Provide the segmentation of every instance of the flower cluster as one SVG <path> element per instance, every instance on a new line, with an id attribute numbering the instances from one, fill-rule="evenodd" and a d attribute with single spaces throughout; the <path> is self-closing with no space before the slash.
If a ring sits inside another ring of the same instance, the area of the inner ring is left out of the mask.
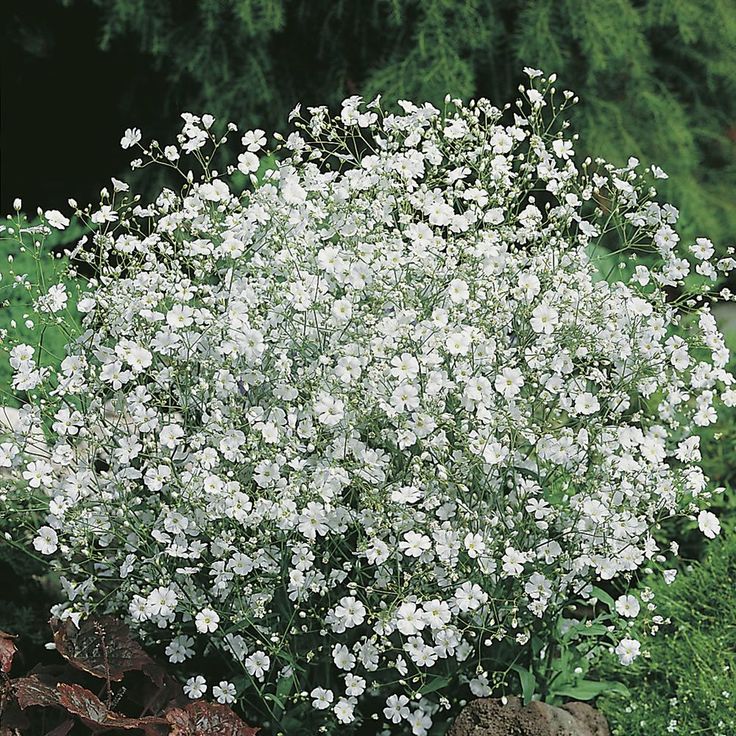
<path id="1" fill-rule="evenodd" d="M 717 534 L 717 519 L 701 509 L 709 495 L 700 462 L 697 428 L 715 422 L 718 402 L 736 403 L 727 350 L 703 295 L 736 264 L 731 257 L 715 262 L 707 239 L 680 248 L 674 207 L 658 203 L 651 182 L 662 170 L 574 158 L 574 141 L 556 121 L 575 97 L 555 92 L 552 79 L 532 71 L 516 107 L 446 99 L 445 110 L 400 101 L 400 115 L 350 97 L 335 119 L 323 107 L 293 112 L 297 131 L 279 140 L 277 154 L 265 156 L 263 131 L 246 131 L 236 164 L 215 169 L 234 126 L 218 138 L 212 117 L 187 114 L 176 146 L 142 145 L 140 130 L 128 129 L 121 145 L 142 150 L 135 167 L 158 163 L 182 174 L 184 184 L 145 206 L 116 179 L 97 207 L 75 212 L 92 226 L 92 239 L 75 253 L 95 271 L 77 306 L 82 327 L 57 370 L 37 365 L 33 348 L 20 344 L 10 352 L 14 388 L 31 396 L 20 429 L 0 444 L 0 461 L 25 480 L 7 493 L 6 508 L 20 509 L 24 497 L 45 509 L 32 546 L 58 564 L 68 599 L 55 613 L 72 618 L 99 607 L 125 615 L 145 638 L 160 642 L 189 679 L 188 693 L 313 709 L 311 721 L 330 729 L 371 719 L 389 733 L 428 734 L 452 697 L 488 694 L 497 680 L 496 649 L 507 644 L 519 651 L 572 601 L 591 597 L 591 583 L 629 576 L 667 552 L 652 534 L 660 520 L 680 512 L 697 517 L 706 536 Z M 189 661 L 216 648 L 229 657 L 219 685 L 209 684 Z M 636 597 L 619 599 L 621 661 L 636 657 L 639 643 L 625 637 L 627 619 L 639 613 Z M 37 300 L 38 311 L 58 321 L 68 304 L 64 286 L 51 286 Z M 22 437 L 44 425 L 51 439 L 48 458 L 25 454 Z"/>

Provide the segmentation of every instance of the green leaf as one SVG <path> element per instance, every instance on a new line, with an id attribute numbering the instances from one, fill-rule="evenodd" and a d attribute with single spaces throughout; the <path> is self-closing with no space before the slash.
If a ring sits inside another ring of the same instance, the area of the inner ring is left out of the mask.
<path id="1" fill-rule="evenodd" d="M 438 676 L 427 682 L 419 689 L 419 693 L 424 695 L 445 688 L 450 682 L 452 678 L 445 676 Z"/>
<path id="2" fill-rule="evenodd" d="M 593 587 L 591 591 L 594 597 L 602 603 L 606 604 L 610 610 L 614 610 L 615 604 L 613 598 L 607 593 L 599 587 Z"/>
<path id="3" fill-rule="evenodd" d="M 579 622 L 572 625 L 567 629 L 561 639 L 562 642 L 569 642 L 580 636 L 603 636 L 608 633 L 608 629 L 602 624 L 587 624 L 583 622 Z"/>
<path id="4" fill-rule="evenodd" d="M 276 718 L 281 719 L 287 708 L 287 702 L 288 696 L 293 688 L 295 679 L 293 674 L 287 677 L 283 677 L 279 679 L 275 693 L 265 695 L 265 699 L 272 701 L 276 707 L 274 713 Z"/>
<path id="5" fill-rule="evenodd" d="M 525 668 L 518 665 L 512 665 L 511 669 L 515 671 L 519 676 L 524 704 L 528 704 L 532 699 L 537 687 L 536 679 L 532 672 Z"/>
<path id="6" fill-rule="evenodd" d="M 576 633 L 583 636 L 601 636 L 607 634 L 608 630 L 606 626 L 602 624 L 593 624 L 589 625 L 583 624 L 576 629 Z"/>
<path id="7" fill-rule="evenodd" d="M 289 675 L 291 676 L 281 678 L 278 682 L 276 690 L 276 696 L 282 699 L 286 697 L 291 691 L 293 687 L 294 681 L 294 675 Z"/>
<path id="8" fill-rule="evenodd" d="M 617 693 L 626 696 L 630 695 L 628 689 L 621 683 L 614 681 L 599 681 L 583 680 L 576 685 L 553 688 L 551 692 L 552 695 L 564 696 L 583 701 L 592 699 L 604 693 Z"/>
<path id="9" fill-rule="evenodd" d="M 537 635 L 533 635 L 531 640 L 532 650 L 535 657 L 539 657 L 540 653 L 544 647 L 544 643 L 542 639 Z"/>
<path id="10" fill-rule="evenodd" d="M 286 707 L 283 699 L 274 694 L 270 693 L 266 693 L 264 696 L 265 700 L 274 702 L 279 709 L 284 712 Z"/>

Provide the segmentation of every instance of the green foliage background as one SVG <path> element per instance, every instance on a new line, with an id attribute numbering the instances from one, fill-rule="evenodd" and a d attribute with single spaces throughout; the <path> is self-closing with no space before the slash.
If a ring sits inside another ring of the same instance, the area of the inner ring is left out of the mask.
<path id="1" fill-rule="evenodd" d="M 0 332 L 0 406 L 19 406 L 18 395 L 11 388 L 12 372 L 6 351 L 15 344 L 24 343 L 37 347 L 37 359 L 40 366 L 51 365 L 56 366 L 64 356 L 67 337 L 62 330 L 54 325 L 42 325 L 32 308 L 33 294 L 18 285 L 16 277 L 28 275 L 28 282 L 35 285 L 62 282 L 67 284 L 71 298 L 70 309 L 74 310 L 76 285 L 63 275 L 67 267 L 67 259 L 60 254 L 67 247 L 73 247 L 73 243 L 83 234 L 83 226 L 75 220 L 64 232 L 54 231 L 44 239 L 43 246 L 38 248 L 28 247 L 21 248 L 7 235 L 0 236 Z"/>
<path id="2" fill-rule="evenodd" d="M 620 668 L 612 656 L 602 673 L 623 680 L 632 695 L 626 697 L 613 693 L 600 698 L 598 704 L 613 725 L 613 736 L 664 736 L 669 733 L 687 735 L 729 736 L 736 732 L 736 563 L 736 536 L 732 535 L 711 544 L 706 560 L 680 575 L 670 587 L 661 581 L 653 587 L 658 614 L 669 620 L 653 638 L 647 637 L 634 623 L 634 635 L 641 637 L 645 654 L 627 668 Z"/>
<path id="3" fill-rule="evenodd" d="M 663 190 L 682 210 L 682 226 L 687 235 L 706 233 L 721 244 L 736 238 L 736 209 L 733 198 L 736 181 L 736 15 L 733 0 L 385 0 L 78 0 L 96 4 L 101 14 L 99 42 L 107 50 L 119 43 L 136 44 L 170 80 L 170 94 L 160 114 L 174 120 L 182 109 L 212 112 L 248 126 L 281 127 L 295 102 L 336 105 L 345 95 L 382 93 L 386 101 L 401 98 L 439 102 L 447 92 L 466 98 L 483 95 L 500 104 L 512 98 L 526 64 L 559 74 L 559 85 L 574 89 L 582 99 L 575 122 L 582 133 L 582 149 L 618 162 L 633 154 L 646 163 L 655 162 L 671 175 Z"/>

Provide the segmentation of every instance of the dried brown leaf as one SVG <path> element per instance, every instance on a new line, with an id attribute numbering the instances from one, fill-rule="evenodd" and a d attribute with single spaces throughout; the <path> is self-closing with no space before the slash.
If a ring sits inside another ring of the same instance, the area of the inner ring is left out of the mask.
<path id="1" fill-rule="evenodd" d="M 0 671 L 7 674 L 11 668 L 14 656 L 16 654 L 17 650 L 15 643 L 16 636 L 12 635 L 0 630 Z"/>
<path id="2" fill-rule="evenodd" d="M 170 736 L 194 736 L 194 726 L 189 717 L 187 711 L 182 708 L 174 707 L 165 712 L 165 716 L 166 720 L 171 726 Z"/>
<path id="3" fill-rule="evenodd" d="M 171 724 L 172 728 L 169 736 L 255 736 L 260 729 L 248 726 L 232 709 L 224 705 L 198 700 L 182 708 L 171 708 L 165 715 L 167 721 Z"/>
<path id="4" fill-rule="evenodd" d="M 61 621 L 53 618 L 51 624 L 57 651 L 74 666 L 100 678 L 118 681 L 122 680 L 125 672 L 132 671 L 144 671 L 156 682 L 161 669 L 132 637 L 128 628 L 125 624 L 111 617 L 103 616 L 84 619 L 77 628 L 71 620 Z"/>
<path id="5" fill-rule="evenodd" d="M 47 684 L 42 681 L 35 675 L 14 679 L 11 683 L 14 694 L 19 706 L 24 709 L 30 706 L 38 706 L 45 707 L 58 705 L 58 696 L 54 686 Z"/>
<path id="6" fill-rule="evenodd" d="M 59 704 L 70 713 L 79 717 L 86 723 L 95 726 L 128 730 L 138 729 L 152 734 L 157 732 L 156 727 L 166 723 L 165 719 L 151 716 L 138 718 L 130 718 L 113 711 L 98 698 L 95 694 L 79 685 L 60 684 L 57 688 L 59 695 Z"/>

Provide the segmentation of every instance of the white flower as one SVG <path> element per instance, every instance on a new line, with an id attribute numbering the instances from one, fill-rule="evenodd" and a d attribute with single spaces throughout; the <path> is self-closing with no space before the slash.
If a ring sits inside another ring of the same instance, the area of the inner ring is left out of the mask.
<path id="1" fill-rule="evenodd" d="M 663 577 L 666 584 L 671 585 L 674 581 L 677 575 L 678 571 L 676 570 L 665 570 L 663 573 Z"/>
<path id="2" fill-rule="evenodd" d="M 47 293 L 39 299 L 39 309 L 44 312 L 57 313 L 66 307 L 68 300 L 68 296 L 65 284 L 58 284 L 50 287 Z"/>
<path id="3" fill-rule="evenodd" d="M 593 414 L 600 410 L 600 404 L 597 398 L 592 394 L 588 392 L 584 392 L 576 396 L 575 401 L 575 411 L 580 414 L 588 415 Z"/>
<path id="4" fill-rule="evenodd" d="M 20 454 L 20 449 L 14 444 L 10 442 L 0 443 L 0 468 L 9 468 L 13 466 L 15 460 Z"/>
<path id="5" fill-rule="evenodd" d="M 408 706 L 409 700 L 405 695 L 391 695 L 386 700 L 386 706 L 383 710 L 384 717 L 389 721 L 395 724 L 400 723 L 402 719 L 409 719 L 410 713 Z"/>
<path id="6" fill-rule="evenodd" d="M 43 526 L 38 530 L 38 534 L 33 541 L 33 545 L 36 550 L 45 555 L 53 554 L 58 548 L 58 536 L 55 530 L 48 526 Z"/>
<path id="7" fill-rule="evenodd" d="M 496 390 L 508 399 L 512 398 L 518 395 L 525 383 L 521 370 L 514 368 L 504 368 L 494 381 L 494 386 Z"/>
<path id="8" fill-rule="evenodd" d="M 396 612 L 396 624 L 399 631 L 406 636 L 412 636 L 425 628 L 426 622 L 423 610 L 417 606 L 416 602 L 408 601 L 401 604 Z"/>
<path id="9" fill-rule="evenodd" d="M 52 429 L 60 435 L 77 435 L 81 426 L 83 425 L 83 417 L 81 413 L 77 411 L 72 412 L 67 407 L 63 407 L 54 416 L 55 421 L 52 425 Z"/>
<path id="10" fill-rule="evenodd" d="M 639 614 L 640 606 L 638 599 L 632 595 L 623 595 L 616 599 L 615 606 L 616 610 L 620 615 L 625 617 L 634 618 Z"/>
<path id="11" fill-rule="evenodd" d="M 237 693 L 235 685 L 233 683 L 226 681 L 222 681 L 217 685 L 213 686 L 212 693 L 218 703 L 225 704 L 230 704 L 235 702 Z"/>
<path id="12" fill-rule="evenodd" d="M 180 440 L 184 435 L 184 430 L 179 424 L 168 424 L 161 428 L 159 435 L 159 440 L 162 446 L 166 447 L 172 450 L 176 448 Z"/>
<path id="13" fill-rule="evenodd" d="M 487 601 L 487 595 L 476 583 L 466 582 L 455 590 L 453 602 L 458 611 L 465 612 L 477 609 Z"/>
<path id="14" fill-rule="evenodd" d="M 257 155 L 252 152 L 246 152 L 238 156 L 238 164 L 237 168 L 244 174 L 249 174 L 258 170 L 259 166 L 259 160 Z"/>
<path id="15" fill-rule="evenodd" d="M 230 197 L 230 191 L 227 183 L 219 179 L 215 179 L 200 185 L 198 192 L 200 197 L 206 201 L 211 202 L 220 202 L 227 201 Z"/>
<path id="16" fill-rule="evenodd" d="M 469 686 L 473 695 L 479 698 L 489 697 L 492 692 L 487 675 L 484 673 L 470 681 Z"/>
<path id="17" fill-rule="evenodd" d="M 252 676 L 262 681 L 265 677 L 265 672 L 269 670 L 271 662 L 269 656 L 261 650 L 258 650 L 246 658 L 244 663 L 247 672 Z"/>
<path id="18" fill-rule="evenodd" d="M 203 697 L 203 696 L 207 689 L 206 679 L 200 675 L 197 676 L 190 677 L 187 681 L 183 688 L 185 694 L 191 699 L 197 699 Z"/>
<path id="19" fill-rule="evenodd" d="M 241 140 L 242 145 L 252 152 L 260 150 L 266 143 L 266 139 L 265 132 L 260 129 L 255 129 L 246 132 L 242 137 Z"/>
<path id="20" fill-rule="evenodd" d="M 555 155 L 563 159 L 569 158 L 573 152 L 573 145 L 571 141 L 558 139 L 554 140 L 552 145 Z"/>
<path id="21" fill-rule="evenodd" d="M 50 464 L 43 460 L 39 460 L 34 462 L 30 462 L 22 474 L 23 478 L 27 481 L 30 488 L 40 488 L 42 485 L 47 486 L 51 484 L 53 478 L 52 473 L 53 469 Z"/>
<path id="22" fill-rule="evenodd" d="M 174 329 L 191 326 L 193 322 L 193 310 L 189 307 L 185 305 L 175 305 L 166 313 L 166 321 Z"/>
<path id="23" fill-rule="evenodd" d="M 320 687 L 315 687 L 310 693 L 312 700 L 312 706 L 318 710 L 324 710 L 330 707 L 330 706 L 334 700 L 334 694 L 331 690 Z"/>
<path id="24" fill-rule="evenodd" d="M 356 660 L 355 656 L 351 654 L 348 648 L 343 644 L 336 644 L 333 648 L 332 652 L 333 662 L 338 669 L 349 671 L 354 668 Z"/>
<path id="25" fill-rule="evenodd" d="M 640 654 L 641 645 L 640 642 L 634 639 L 623 638 L 615 648 L 615 652 L 618 657 L 621 664 L 627 666 L 631 664 Z"/>
<path id="26" fill-rule="evenodd" d="M 404 353 L 399 356 L 395 356 L 391 361 L 391 375 L 400 381 L 410 381 L 416 379 L 419 373 L 419 363 L 415 357 L 408 353 Z"/>
<path id="27" fill-rule="evenodd" d="M 394 408 L 399 412 L 410 411 L 418 408 L 420 403 L 419 392 L 418 388 L 414 385 L 405 381 L 395 389 L 391 397 Z"/>
<path id="28" fill-rule="evenodd" d="M 469 533 L 464 537 L 464 545 L 468 553 L 471 558 L 476 558 L 483 555 L 486 550 L 486 545 L 482 534 L 478 533 Z"/>
<path id="29" fill-rule="evenodd" d="M 412 734 L 415 736 L 426 736 L 432 725 L 432 721 L 431 717 L 420 709 L 415 709 L 409 716 L 406 720 L 407 720 L 412 729 Z"/>
<path id="30" fill-rule="evenodd" d="M 456 304 L 461 304 L 468 300 L 470 294 L 467 282 L 461 279 L 452 279 L 448 288 L 448 292 L 451 300 Z"/>
<path id="31" fill-rule="evenodd" d="M 33 362 L 35 351 L 30 345 L 24 344 L 19 344 L 10 351 L 10 357 L 9 361 L 11 366 L 16 369 L 33 364 Z"/>
<path id="32" fill-rule="evenodd" d="M 315 402 L 314 406 L 314 410 L 320 423 L 329 426 L 334 426 L 341 422 L 344 417 L 345 406 L 343 401 L 326 393 L 321 393 Z"/>
<path id="33" fill-rule="evenodd" d="M 451 334 L 447 339 L 446 344 L 446 348 L 451 355 L 466 355 L 469 351 L 471 343 L 470 335 L 465 331 Z"/>
<path id="34" fill-rule="evenodd" d="M 350 595 L 342 598 L 334 610 L 334 616 L 346 628 L 352 628 L 360 625 L 364 622 L 367 611 L 364 605 L 358 600 Z"/>
<path id="35" fill-rule="evenodd" d="M 424 619 L 433 630 L 444 630 L 452 619 L 452 615 L 449 604 L 443 600 L 434 599 L 423 603 Z"/>
<path id="36" fill-rule="evenodd" d="M 502 559 L 503 560 L 502 570 L 508 575 L 513 577 L 519 575 L 522 571 L 527 558 L 526 554 L 517 550 L 512 547 L 507 547 Z"/>
<path id="37" fill-rule="evenodd" d="M 217 612 L 210 608 L 204 608 L 196 614 L 195 623 L 197 631 L 204 633 L 210 633 L 217 630 L 220 620 L 220 618 Z"/>
<path id="38" fill-rule="evenodd" d="M 695 244 L 689 248 L 695 257 L 701 260 L 705 260 L 711 258 L 715 251 L 713 244 L 709 239 L 700 237 L 702 238 L 696 238 Z"/>
<path id="39" fill-rule="evenodd" d="M 134 373 L 139 373 L 152 365 L 153 357 L 152 353 L 148 350 L 139 345 L 133 345 L 126 351 L 125 358 L 128 363 L 131 367 Z"/>
<path id="40" fill-rule="evenodd" d="M 333 318 L 339 323 L 348 322 L 352 316 L 352 304 L 349 299 L 342 298 L 334 301 L 331 309 Z"/>
<path id="41" fill-rule="evenodd" d="M 366 557 L 369 563 L 373 565 L 381 565 L 388 559 L 390 552 L 388 545 L 382 540 L 374 540 L 366 550 Z"/>
<path id="42" fill-rule="evenodd" d="M 463 138 L 469 131 L 466 123 L 463 120 L 457 119 L 444 128 L 444 133 L 446 137 L 452 140 Z"/>
<path id="43" fill-rule="evenodd" d="M 533 310 L 532 314 L 531 325 L 533 330 L 538 333 L 548 334 L 552 334 L 559 320 L 559 314 L 555 309 L 546 305 L 540 305 Z"/>
<path id="44" fill-rule="evenodd" d="M 698 526 L 701 532 L 708 538 L 713 539 L 721 532 L 721 526 L 719 520 L 713 513 L 703 510 L 698 514 Z"/>
<path id="45" fill-rule="evenodd" d="M 95 302 L 93 298 L 87 297 L 83 297 L 78 301 L 77 306 L 77 310 L 82 313 L 88 313 L 94 310 L 95 306 Z"/>
<path id="46" fill-rule="evenodd" d="M 109 205 L 101 205 L 99 210 L 98 210 L 91 215 L 92 222 L 96 224 L 103 224 L 109 222 L 116 222 L 119 218 L 118 213 Z"/>
<path id="47" fill-rule="evenodd" d="M 543 574 L 534 571 L 523 588 L 529 597 L 535 599 L 546 599 L 550 597 L 552 593 L 551 584 Z"/>
<path id="48" fill-rule="evenodd" d="M 44 212 L 44 216 L 47 220 L 48 224 L 57 229 L 62 230 L 66 228 L 70 223 L 69 219 L 64 216 L 59 210 L 48 210 Z"/>
<path id="49" fill-rule="evenodd" d="M 352 723 L 355 719 L 354 711 L 355 705 L 352 701 L 341 697 L 333 708 L 333 711 L 337 719 L 340 723 L 347 724 Z"/>
<path id="50" fill-rule="evenodd" d="M 362 370 L 359 360 L 352 356 L 347 356 L 339 359 L 337 365 L 334 370 L 336 376 L 345 383 L 350 383 L 356 380 L 360 377 Z"/>
<path id="51" fill-rule="evenodd" d="M 350 673 L 345 676 L 346 694 L 351 697 L 357 697 L 363 694 L 366 688 L 366 681 L 363 677 Z"/>
<path id="52" fill-rule="evenodd" d="M 415 503 L 421 499 L 422 495 L 421 490 L 411 486 L 404 486 L 392 492 L 390 497 L 392 501 L 396 503 L 409 504 Z"/>
<path id="53" fill-rule="evenodd" d="M 140 129 L 136 128 L 128 128 L 121 139 L 120 144 L 123 149 L 127 149 L 133 146 L 138 143 L 141 139 L 141 133 Z"/>
<path id="54" fill-rule="evenodd" d="M 147 611 L 150 616 L 160 616 L 165 618 L 171 616 L 176 608 L 178 600 L 178 597 L 174 591 L 166 587 L 158 587 L 149 594 L 147 601 Z"/>
<path id="55" fill-rule="evenodd" d="M 483 450 L 483 458 L 487 464 L 494 466 L 501 464 L 506 458 L 508 454 L 508 450 L 499 442 L 494 441 L 486 444 Z"/>
<path id="56" fill-rule="evenodd" d="M 523 71 L 531 80 L 537 77 L 541 77 L 544 73 L 542 71 L 531 67 L 524 67 Z"/>
<path id="57" fill-rule="evenodd" d="M 175 663 L 180 663 L 185 661 L 194 655 L 194 640 L 191 636 L 181 635 L 172 640 L 166 647 L 165 652 L 170 662 Z"/>
<path id="58" fill-rule="evenodd" d="M 426 535 L 411 531 L 405 533 L 402 540 L 399 544 L 399 548 L 406 556 L 413 557 L 419 557 L 426 552 L 431 549 L 431 540 Z"/>

